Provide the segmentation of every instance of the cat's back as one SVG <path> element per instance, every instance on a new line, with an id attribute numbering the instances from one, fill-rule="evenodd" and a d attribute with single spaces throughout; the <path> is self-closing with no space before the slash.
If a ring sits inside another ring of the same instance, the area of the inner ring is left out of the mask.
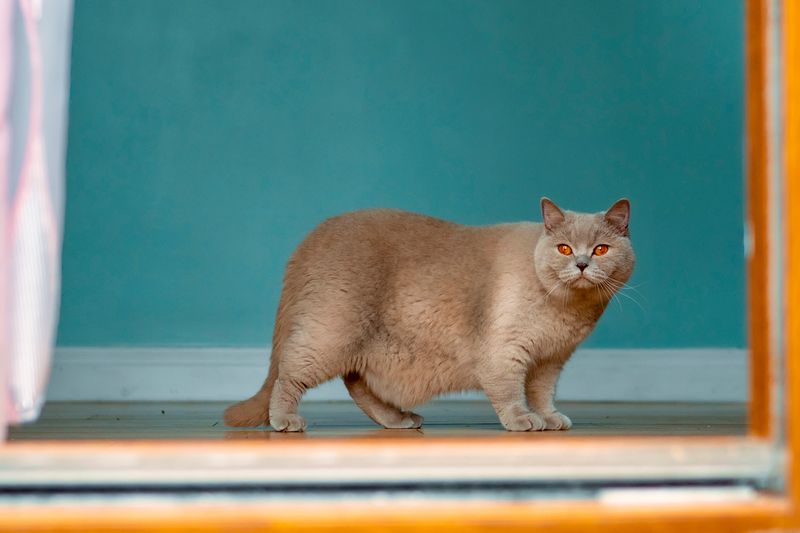
<path id="1" fill-rule="evenodd" d="M 440 237 L 466 230 L 468 227 L 448 221 L 430 216 L 398 209 L 384 208 L 375 208 L 355 211 L 331 217 L 320 223 L 310 235 L 330 233 L 345 235 L 354 234 L 372 239 L 377 238 L 388 239 L 394 242 L 401 240 L 412 240 L 423 238 Z"/>
<path id="2" fill-rule="evenodd" d="M 347 263 L 356 260 L 390 258 L 394 261 L 407 257 L 441 254 L 454 245 L 468 246 L 478 235 L 477 228 L 462 225 L 429 216 L 396 209 L 366 209 L 334 216 L 320 223 L 306 238 L 296 252 L 298 259 L 310 256 L 332 258 L 343 253 Z"/>
<path id="3" fill-rule="evenodd" d="M 399 292 L 408 296 L 418 293 L 456 289 L 459 279 L 467 286 L 471 278 L 486 276 L 491 268 L 493 251 L 497 240 L 497 226 L 479 227 L 462 225 L 429 216 L 393 209 L 367 209 L 335 216 L 320 223 L 295 250 L 287 266 L 284 284 L 286 299 L 297 300 L 303 294 L 311 294 L 340 301 L 383 304 Z"/>
<path id="4" fill-rule="evenodd" d="M 310 232 L 294 253 L 289 266 L 315 264 L 326 269 L 356 264 L 370 267 L 374 272 L 377 267 L 393 266 L 398 267 L 427 265 L 428 269 L 449 268 L 454 273 L 459 270 L 486 267 L 495 258 L 509 254 L 527 259 L 541 231 L 541 224 L 525 222 L 480 226 L 464 225 L 426 215 L 396 209 L 380 208 L 349 212 L 326 219 Z"/>

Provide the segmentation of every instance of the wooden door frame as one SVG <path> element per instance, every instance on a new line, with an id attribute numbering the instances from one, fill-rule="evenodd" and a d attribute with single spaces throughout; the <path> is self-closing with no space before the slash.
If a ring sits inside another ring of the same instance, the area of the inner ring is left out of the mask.
<path id="1" fill-rule="evenodd" d="M 619 505 L 595 501 L 519 502 L 476 500 L 375 502 L 363 501 L 323 501 L 248 503 L 234 500 L 216 503 L 85 505 L 79 507 L 27 505 L 15 506 L 14 512 L 0 508 L 0 525 L 8 528 L 89 531 L 119 527 L 165 531 L 185 529 L 212 531 L 269 529 L 276 530 L 386 531 L 429 530 L 504 530 L 589 531 L 611 528 L 615 531 L 668 531 L 681 530 L 732 531 L 800 527 L 800 459 L 800 412 L 800 364 L 800 1 L 748 0 L 746 5 L 747 139 L 747 216 L 752 242 L 748 264 L 751 365 L 750 439 L 768 442 L 787 454 L 785 491 L 741 501 L 724 501 L 706 505 L 689 502 L 671 505 Z M 783 247 L 783 328 L 779 337 L 782 346 L 775 346 L 769 327 L 776 327 L 775 304 L 769 297 L 776 270 L 770 270 L 770 252 Z M 770 67 L 775 59 L 770 23 L 774 6 L 781 6 L 782 81 L 778 92 L 772 84 Z M 770 215 L 777 205 L 782 209 L 782 242 L 771 241 Z M 781 95 L 783 137 L 777 136 L 770 117 L 775 95 Z M 776 168 L 783 167 L 783 199 L 769 189 Z M 786 392 L 781 399 L 775 396 L 776 381 L 782 374 Z M 783 349 L 785 368 L 778 369 L 774 353 Z M 566 447 L 591 445 L 586 439 L 578 439 L 572 444 L 562 441 Z M 776 406 L 785 407 L 783 422 L 774 416 Z M 219 443 L 219 452 L 224 453 L 231 443 Z"/>

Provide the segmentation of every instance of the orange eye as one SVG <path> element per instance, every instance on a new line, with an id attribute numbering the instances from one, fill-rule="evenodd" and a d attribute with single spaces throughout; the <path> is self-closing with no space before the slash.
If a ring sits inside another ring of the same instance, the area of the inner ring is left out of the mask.
<path id="1" fill-rule="evenodd" d="M 601 245 L 603 244 L 596 246 L 593 251 L 593 255 L 597 256 L 601 256 L 607 253 L 609 249 L 608 245 Z"/>
<path id="2" fill-rule="evenodd" d="M 558 251 L 562 254 L 567 256 L 572 255 L 572 251 L 571 247 L 565 244 L 559 244 L 557 247 Z"/>

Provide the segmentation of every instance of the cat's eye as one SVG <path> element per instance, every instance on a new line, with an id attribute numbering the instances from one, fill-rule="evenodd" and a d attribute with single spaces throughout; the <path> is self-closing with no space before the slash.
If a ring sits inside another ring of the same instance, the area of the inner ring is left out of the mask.
<path id="1" fill-rule="evenodd" d="M 593 255 L 597 256 L 601 256 L 606 254 L 609 250 L 609 246 L 607 245 L 602 244 L 596 246 L 593 251 Z"/>
<path id="2" fill-rule="evenodd" d="M 570 246 L 565 244 L 559 244 L 557 247 L 558 251 L 563 255 L 567 256 L 572 255 L 572 250 Z"/>

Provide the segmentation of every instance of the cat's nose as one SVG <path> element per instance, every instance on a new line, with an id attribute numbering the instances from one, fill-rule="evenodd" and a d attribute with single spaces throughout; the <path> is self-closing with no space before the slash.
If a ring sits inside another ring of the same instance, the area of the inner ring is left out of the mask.
<path id="1" fill-rule="evenodd" d="M 576 265 L 580 270 L 582 273 L 588 266 L 588 264 L 584 262 L 580 262 L 576 263 Z"/>

